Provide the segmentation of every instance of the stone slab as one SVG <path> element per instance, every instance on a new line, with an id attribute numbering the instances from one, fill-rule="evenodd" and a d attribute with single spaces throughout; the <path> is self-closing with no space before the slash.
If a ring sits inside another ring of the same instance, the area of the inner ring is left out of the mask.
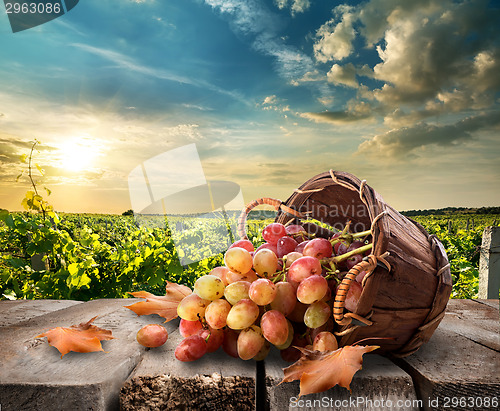
<path id="1" fill-rule="evenodd" d="M 410 376 L 386 358 L 373 354 L 367 354 L 363 356 L 363 368 L 355 374 L 350 385 L 351 393 L 345 388 L 338 386 L 319 394 L 309 394 L 298 398 L 300 389 L 298 381 L 278 385 L 283 377 L 282 369 L 290 365 L 281 359 L 278 352 L 273 350 L 272 355 L 264 361 L 266 378 L 267 405 L 271 411 L 294 410 L 308 411 L 331 410 L 354 410 L 358 411 L 367 410 L 418 410 L 420 405 Z"/>
<path id="2" fill-rule="evenodd" d="M 138 363 L 145 349 L 134 340 L 137 332 L 145 323 L 162 322 L 163 318 L 156 316 L 139 316 L 122 306 L 132 304 L 136 299 L 112 300 L 103 299 L 74 305 L 0 328 L 0 349 L 3 355 L 0 365 L 0 402 L 2 411 L 35 410 L 107 410 L 118 409 L 119 405 L 118 395 L 120 388 Z M 65 327 L 87 321 L 97 315 L 94 325 L 111 330 L 115 339 L 101 342 L 105 352 L 83 353 L 70 352 L 61 359 L 57 349 L 48 345 L 45 338 L 39 339 L 33 338 L 46 330 L 59 326 Z"/>
<path id="3" fill-rule="evenodd" d="M 497 409 L 491 406 L 493 397 L 500 401 L 500 352 L 496 349 L 498 340 L 494 338 L 494 332 L 498 333 L 498 311 L 488 305 L 469 300 L 450 300 L 447 312 L 441 323 L 429 341 L 425 344 L 412 356 L 393 360 L 413 377 L 418 396 L 423 402 L 423 410 L 444 410 Z M 484 406 L 489 400 L 490 406 Z"/>
<path id="4" fill-rule="evenodd" d="M 121 391 L 120 404 L 122 410 L 149 410 L 153 409 L 170 410 L 184 409 L 189 410 L 254 410 L 256 398 L 256 361 L 245 361 L 228 356 L 220 347 L 217 352 L 207 354 L 197 361 L 191 362 L 181 362 L 175 359 L 174 352 L 176 347 L 183 339 L 177 328 L 169 335 L 169 339 L 163 346 L 149 350 L 144 353 L 140 362 L 127 381 Z"/>

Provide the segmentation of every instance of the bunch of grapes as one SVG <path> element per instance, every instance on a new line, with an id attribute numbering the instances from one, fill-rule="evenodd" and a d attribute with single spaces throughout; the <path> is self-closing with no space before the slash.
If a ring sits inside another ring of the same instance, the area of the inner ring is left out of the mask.
<path id="1" fill-rule="evenodd" d="M 305 347 L 317 350 L 333 350 L 338 348 L 332 314 L 332 307 L 337 288 L 347 271 L 362 260 L 363 256 L 369 254 L 373 245 L 368 241 L 371 232 L 349 233 L 349 222 L 343 231 L 335 234 L 332 238 L 314 238 L 300 225 L 285 226 L 278 223 L 271 223 L 263 229 L 262 236 L 266 242 L 256 249 L 250 240 L 241 239 L 232 244 L 224 256 L 224 266 L 217 267 L 196 281 L 193 293 L 184 298 L 178 305 L 177 312 L 180 318 L 180 332 L 184 339 L 175 350 L 175 357 L 181 361 L 192 361 L 202 357 L 205 353 L 215 351 L 221 346 L 228 355 L 245 360 L 266 358 L 272 344 L 279 349 L 284 360 L 294 363 L 300 356 L 300 351 L 293 347 Z M 363 271 L 351 285 L 345 304 L 347 310 L 354 311 L 361 294 Z"/>

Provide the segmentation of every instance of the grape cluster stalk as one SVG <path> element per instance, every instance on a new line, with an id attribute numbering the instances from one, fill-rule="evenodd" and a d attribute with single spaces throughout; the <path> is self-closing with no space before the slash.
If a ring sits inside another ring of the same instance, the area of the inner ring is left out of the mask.
<path id="1" fill-rule="evenodd" d="M 268 354 L 272 345 L 279 349 L 284 361 L 295 362 L 301 357 L 297 346 L 320 351 L 338 349 L 332 312 L 333 301 L 339 284 L 349 270 L 371 252 L 372 245 L 370 232 L 350 233 L 348 222 L 343 231 L 337 233 L 331 238 L 315 238 L 299 224 L 285 226 L 279 223 L 271 223 L 263 229 L 262 236 L 265 242 L 256 249 L 251 241 L 244 239 L 234 242 L 224 254 L 224 266 L 217 267 L 196 280 L 193 292 L 182 300 L 177 307 L 177 313 L 180 318 L 180 332 L 184 339 L 175 349 L 175 357 L 181 361 L 193 361 L 221 347 L 228 355 L 245 360 L 263 360 Z M 355 312 L 362 290 L 362 282 L 365 272 L 361 272 L 351 284 L 344 306 L 350 312 Z"/>

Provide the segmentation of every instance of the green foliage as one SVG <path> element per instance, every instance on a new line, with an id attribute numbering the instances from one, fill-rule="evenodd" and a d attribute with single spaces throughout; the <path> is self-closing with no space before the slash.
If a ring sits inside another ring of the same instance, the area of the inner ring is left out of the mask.
<path id="1" fill-rule="evenodd" d="M 201 260 L 187 266 L 181 267 L 169 228 L 136 227 L 134 218 L 129 216 L 83 215 L 70 214 L 62 215 L 57 224 L 40 216 L 26 213 L 10 213 L 3 209 L 0 213 L 0 249 L 1 253 L 0 268 L 0 293 L 6 298 L 45 298 L 87 300 L 97 298 L 124 298 L 129 291 L 145 290 L 158 294 L 164 294 L 165 280 L 192 286 L 199 276 L 207 273 L 216 266 L 224 264 L 222 254 L 212 256 L 202 245 L 210 243 L 213 230 L 205 230 L 199 233 L 200 238 L 190 251 L 191 255 L 198 256 Z M 43 267 L 35 267 L 33 259 L 43 254 Z M 220 226 L 220 220 L 212 223 Z"/>
<path id="2" fill-rule="evenodd" d="M 166 280 L 192 286 L 195 280 L 215 267 L 223 264 L 223 254 L 212 255 L 207 245 L 213 244 L 215 233 L 227 224 L 224 218 L 212 220 L 213 228 L 208 230 L 197 230 L 196 220 L 182 219 L 184 226 L 183 235 L 192 236 L 190 254 L 198 257 L 201 261 L 181 267 L 168 225 L 157 227 L 152 224 L 138 227 L 133 216 L 62 214 L 59 219 L 44 218 L 42 213 L 11 213 L 6 210 L 0 210 L 0 295 L 4 298 L 17 299 L 21 298 L 34 299 L 45 298 L 87 300 L 98 298 L 124 298 L 129 291 L 145 290 L 157 294 L 163 294 Z M 479 250 L 483 229 L 500 216 L 455 215 L 451 216 L 426 216 L 414 217 L 431 233 L 436 234 L 445 246 L 451 265 L 453 280 L 453 298 L 477 298 Z M 248 238 L 257 246 L 264 242 L 261 234 L 262 228 L 273 220 L 269 219 L 249 219 L 247 226 Z M 474 218 L 474 229 L 471 220 L 467 231 L 467 218 Z M 451 220 L 451 233 L 447 224 Z M 169 218 L 171 224 L 176 222 Z"/>
<path id="3" fill-rule="evenodd" d="M 425 227 L 428 232 L 437 236 L 444 245 L 449 260 L 453 283 L 452 298 L 477 298 L 478 294 L 479 261 L 483 230 L 486 226 L 491 225 L 496 221 L 500 221 L 499 215 L 485 214 L 486 215 L 455 214 L 450 216 L 434 215 L 412 217 Z"/>

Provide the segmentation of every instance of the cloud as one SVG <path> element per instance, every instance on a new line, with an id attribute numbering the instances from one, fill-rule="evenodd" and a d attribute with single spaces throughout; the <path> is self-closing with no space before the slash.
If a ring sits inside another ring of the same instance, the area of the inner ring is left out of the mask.
<path id="1" fill-rule="evenodd" d="M 308 73 L 315 71 L 315 66 L 312 58 L 297 48 L 293 46 L 286 44 L 284 39 L 277 33 L 282 24 L 279 16 L 271 12 L 257 0 L 240 1 L 236 0 L 205 0 L 205 3 L 209 5 L 214 9 L 231 18 L 230 24 L 234 32 L 249 38 L 253 48 L 264 55 L 272 57 L 276 60 L 276 69 L 281 77 L 287 80 L 292 84 L 297 84 L 296 81 Z M 321 85 L 317 85 L 321 93 L 325 93 L 328 91 Z"/>
<path id="2" fill-rule="evenodd" d="M 327 74 L 328 81 L 336 85 L 344 85 L 355 88 L 359 86 L 356 77 L 356 69 L 352 63 L 349 63 L 341 66 L 335 63 Z"/>
<path id="3" fill-rule="evenodd" d="M 310 112 L 302 113 L 301 117 L 316 121 L 317 122 L 330 123 L 340 125 L 355 122 L 362 120 L 370 119 L 372 117 L 370 115 L 366 114 L 353 113 L 348 111 L 327 111 L 323 112 L 317 112 L 319 113 Z"/>
<path id="4" fill-rule="evenodd" d="M 308 0 L 275 0 L 274 2 L 277 7 L 281 10 L 281 9 L 288 8 L 289 5 L 290 7 L 292 16 L 296 14 L 297 13 L 302 13 L 309 9 L 310 5 L 310 1 Z"/>
<path id="5" fill-rule="evenodd" d="M 355 15 L 351 12 L 355 9 L 349 6 L 342 5 L 335 7 L 334 12 L 337 18 L 332 19 L 328 21 L 319 28 L 316 33 L 318 40 L 314 45 L 314 54 L 316 59 L 321 62 L 327 62 L 333 60 L 341 60 L 349 56 L 354 49 L 353 42 L 356 36 L 356 32 L 353 26 L 355 19 Z"/>
<path id="6" fill-rule="evenodd" d="M 270 95 L 272 96 L 267 96 L 262 103 L 262 105 L 276 104 L 275 103 L 277 102 L 277 96 L 275 95 Z"/>
<path id="7" fill-rule="evenodd" d="M 272 96 L 267 96 L 260 105 L 261 106 L 263 110 L 272 110 L 276 111 L 285 112 L 290 111 L 290 109 L 289 105 L 284 105 L 284 101 L 287 101 L 279 98 L 275 95 L 270 95 Z"/>
<path id="8" fill-rule="evenodd" d="M 360 121 L 371 122 L 375 119 L 375 113 L 370 105 L 364 102 L 359 102 L 352 98 L 347 104 L 347 109 L 338 111 L 308 112 L 299 114 L 301 117 L 318 122 L 335 124 L 336 125 L 342 125 Z"/>
<path id="9" fill-rule="evenodd" d="M 410 2 L 401 2 L 394 0 L 372 0 L 353 7 L 341 4 L 333 9 L 334 17 L 324 23 L 317 31 L 313 47 L 316 60 L 320 63 L 345 60 L 344 64 L 334 63 L 325 74 L 329 83 L 335 86 L 345 86 L 357 89 L 357 100 L 372 106 L 372 110 L 384 115 L 384 123 L 393 128 L 409 126 L 428 118 L 450 114 L 468 116 L 473 112 L 497 106 L 500 87 L 500 43 L 495 33 L 500 22 L 500 10 L 492 8 L 487 0 L 454 1 L 450 0 L 417 0 Z M 307 114 L 307 118 L 330 120 L 336 124 L 340 121 L 354 121 L 365 116 L 354 115 L 349 108 L 343 112 Z M 364 41 L 366 48 L 375 51 L 379 59 L 362 66 L 356 65 L 359 41 Z M 362 78 L 370 79 L 364 83 Z"/>
<path id="10" fill-rule="evenodd" d="M 488 2 L 481 0 L 473 0 L 465 2 L 437 1 L 394 2 L 378 0 L 373 0 L 353 13 L 364 28 L 361 32 L 365 37 L 367 44 L 372 45 L 381 40 L 376 46 L 381 62 L 373 66 L 373 78 L 385 84 L 373 92 L 373 98 L 388 106 L 403 104 L 423 104 L 437 98 L 441 94 L 457 89 L 469 95 L 469 99 L 478 100 L 477 94 L 487 91 L 499 91 L 500 80 L 497 74 L 500 70 L 500 49 L 494 33 L 500 22 L 498 10 L 487 10 Z M 379 22 L 375 24 L 375 17 L 368 12 L 378 10 L 375 14 Z M 380 22 L 384 22 L 383 32 Z M 350 10 L 346 15 L 353 16 Z"/>
<path id="11" fill-rule="evenodd" d="M 382 134 L 377 135 L 361 144 L 358 148 L 357 154 L 366 154 L 374 156 L 402 157 L 416 150 L 428 147 L 434 145 L 449 147 L 474 139 L 473 133 L 489 128 L 494 127 L 498 128 L 500 124 L 500 112 L 495 111 L 489 113 L 481 114 L 463 119 L 453 124 L 445 125 L 436 125 L 423 122 L 418 123 L 410 127 L 403 127 L 398 129 L 394 129 Z"/>

